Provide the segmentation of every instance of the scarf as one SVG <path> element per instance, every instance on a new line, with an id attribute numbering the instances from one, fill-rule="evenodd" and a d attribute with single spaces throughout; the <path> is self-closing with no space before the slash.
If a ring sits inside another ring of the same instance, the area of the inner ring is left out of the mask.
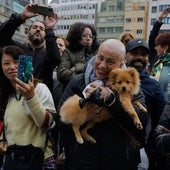
<path id="1" fill-rule="evenodd" d="M 96 80 L 97 80 L 97 78 L 95 74 L 94 68 L 94 64 L 95 56 L 93 56 L 89 61 L 86 68 L 85 73 L 85 84 L 86 86 L 92 82 Z"/>
<path id="2" fill-rule="evenodd" d="M 166 63 L 170 61 L 170 53 L 166 53 L 168 54 L 165 54 L 155 63 L 151 72 L 151 75 L 157 79 L 159 82 L 161 74 L 163 67 L 164 63 Z"/>

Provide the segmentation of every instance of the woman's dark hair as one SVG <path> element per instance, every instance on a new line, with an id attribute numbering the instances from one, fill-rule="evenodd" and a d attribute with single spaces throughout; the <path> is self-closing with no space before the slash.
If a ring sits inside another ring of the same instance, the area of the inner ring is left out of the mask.
<path id="1" fill-rule="evenodd" d="M 93 50 L 91 51 L 96 51 L 98 49 L 99 45 L 99 43 L 97 41 L 97 34 L 95 28 L 94 29 L 93 25 L 88 24 L 80 22 L 77 22 L 72 25 L 71 26 L 68 33 L 66 38 L 69 43 L 68 49 L 73 52 L 81 50 L 81 49 L 85 47 L 80 44 L 80 40 L 83 38 L 81 37 L 83 32 L 85 28 L 88 28 L 92 31 L 92 35 L 95 37 L 92 43 L 91 49 Z"/>
<path id="2" fill-rule="evenodd" d="M 7 54 L 12 56 L 15 60 L 18 60 L 19 55 L 23 55 L 24 53 L 24 51 L 20 48 L 16 46 L 14 46 L 10 45 L 12 46 L 7 46 L 1 49 L 0 58 L 0 75 L 1 89 L 2 91 L 1 92 L 2 106 L 4 106 L 7 102 L 10 96 L 11 97 L 15 92 L 15 90 L 11 83 L 6 77 L 3 72 L 2 67 L 2 58 L 3 54 Z"/>
<path id="3" fill-rule="evenodd" d="M 12 59 L 18 60 L 19 56 L 20 55 L 24 55 L 24 51 L 20 48 L 16 46 L 12 45 L 8 45 L 10 46 L 7 46 L 1 49 L 0 54 L 0 84 L 1 82 L 0 86 L 1 94 L 0 92 L 0 97 L 2 101 L 0 104 L 0 107 L 5 107 L 9 98 L 14 95 L 16 90 L 15 89 L 12 85 L 9 79 L 7 79 L 3 72 L 2 67 L 2 58 L 3 54 L 7 54 L 12 56 L 14 58 Z M 37 82 L 40 82 L 40 80 L 35 79 L 34 83 L 36 86 Z"/>
<path id="4" fill-rule="evenodd" d="M 155 40 L 155 44 L 158 45 L 158 44 L 162 46 L 160 47 L 168 46 L 167 52 L 169 53 L 170 51 L 170 32 L 163 32 L 161 33 L 157 36 Z"/>
<path id="5" fill-rule="evenodd" d="M 20 48 L 16 46 L 14 46 L 10 45 L 12 46 L 7 46 L 3 48 L 2 47 L 1 54 L 1 59 L 0 64 L 1 62 L 0 71 L 0 75 L 2 94 L 2 101 L 7 101 L 10 96 L 14 94 L 15 90 L 10 81 L 7 79 L 2 70 L 2 58 L 3 54 L 8 54 L 12 56 L 15 60 L 18 60 L 19 55 L 23 55 L 24 53 L 24 51 Z"/>

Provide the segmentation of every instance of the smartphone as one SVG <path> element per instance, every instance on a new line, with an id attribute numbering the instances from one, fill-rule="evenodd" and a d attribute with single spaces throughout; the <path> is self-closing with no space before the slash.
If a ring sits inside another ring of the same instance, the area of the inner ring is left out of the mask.
<path id="1" fill-rule="evenodd" d="M 23 82 L 28 83 L 29 79 L 31 79 L 33 71 L 32 58 L 32 56 L 22 55 L 19 56 L 18 65 L 18 78 L 23 81 Z"/>
<path id="2" fill-rule="evenodd" d="M 53 16 L 54 14 L 53 8 L 42 6 L 40 6 L 36 5 L 35 7 L 34 5 L 33 12 L 35 13 L 46 16 Z"/>

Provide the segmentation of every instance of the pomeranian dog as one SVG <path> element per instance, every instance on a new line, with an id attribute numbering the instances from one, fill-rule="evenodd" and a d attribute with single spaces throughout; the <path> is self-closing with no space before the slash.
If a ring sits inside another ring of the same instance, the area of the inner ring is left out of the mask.
<path id="1" fill-rule="evenodd" d="M 111 118 L 112 118 L 112 116 L 108 109 L 107 109 L 103 106 L 101 101 L 100 98 L 100 88 L 99 88 L 93 92 L 88 98 L 84 99 L 81 98 L 77 95 L 76 94 L 70 97 L 65 101 L 60 109 L 60 111 L 61 121 L 67 124 L 71 124 L 76 138 L 76 141 L 81 144 L 84 142 L 83 138 L 88 141 L 93 142 L 91 143 L 96 143 L 96 140 L 91 136 L 87 133 L 88 129 L 91 129 L 95 124 Z M 139 129 L 143 129 L 142 125 L 134 108 L 132 104 L 132 103 L 138 106 L 143 112 L 147 111 L 145 107 L 141 104 L 139 102 L 135 101 L 132 100 L 133 96 L 139 92 L 140 85 L 140 81 L 138 72 L 133 68 L 128 68 L 124 69 L 113 69 L 109 75 L 108 85 L 112 90 L 116 90 L 118 92 L 122 106 L 127 113 L 131 116 L 134 121 L 135 126 Z M 82 125 L 87 122 L 87 124 L 84 128 L 80 130 L 81 125 Z"/>
<path id="2" fill-rule="evenodd" d="M 118 69 L 112 70 L 109 76 L 108 84 L 109 86 L 112 90 L 116 90 L 118 92 L 121 104 L 124 109 L 132 118 L 136 127 L 139 129 L 143 129 L 142 125 L 134 108 L 132 104 L 137 105 L 139 109 L 143 111 L 143 112 L 147 112 L 146 108 L 140 103 L 138 101 L 134 101 L 133 98 L 133 96 L 139 92 L 140 85 L 140 81 L 139 74 L 135 68 L 129 68 L 131 67 L 124 69 Z"/>

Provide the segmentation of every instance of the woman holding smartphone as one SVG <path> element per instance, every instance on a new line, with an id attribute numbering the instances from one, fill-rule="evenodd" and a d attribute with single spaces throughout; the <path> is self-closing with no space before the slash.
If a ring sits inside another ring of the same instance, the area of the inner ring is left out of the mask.
<path id="1" fill-rule="evenodd" d="M 7 143 L 7 149 L 5 153 L 4 166 L 4 170 L 15 170 L 13 169 L 22 170 L 31 169 L 42 170 L 44 155 L 46 151 L 47 135 L 47 131 L 53 123 L 53 114 L 55 113 L 55 109 L 51 93 L 50 92 L 46 85 L 33 78 L 26 83 L 17 78 L 18 72 L 18 56 L 24 54 L 23 50 L 16 46 L 7 46 L 2 49 L 2 53 L 0 55 L 0 79 L 2 91 L 1 95 L 2 103 L 2 107 L 4 111 L 4 128 L 3 135 L 0 136 L 2 140 L 6 139 Z M 0 150 L 2 153 L 4 148 L 0 148 Z"/>

